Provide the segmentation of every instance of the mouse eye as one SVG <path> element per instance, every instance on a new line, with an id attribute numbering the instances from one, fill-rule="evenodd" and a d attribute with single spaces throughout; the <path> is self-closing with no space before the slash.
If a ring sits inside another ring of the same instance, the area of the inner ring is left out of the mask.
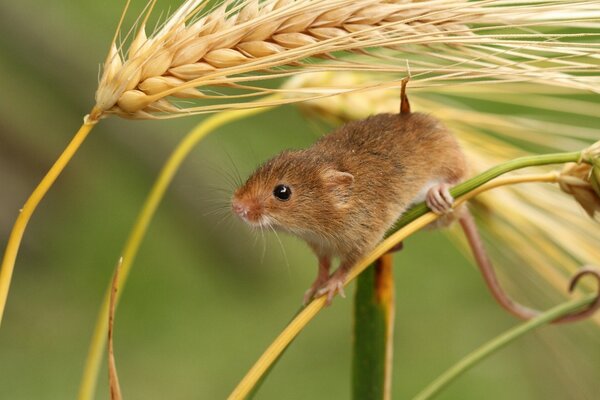
<path id="1" fill-rule="evenodd" d="M 274 189 L 273 194 L 278 200 L 282 201 L 286 201 L 290 199 L 292 193 L 290 187 L 286 185 L 280 184 L 281 185 L 277 185 Z"/>

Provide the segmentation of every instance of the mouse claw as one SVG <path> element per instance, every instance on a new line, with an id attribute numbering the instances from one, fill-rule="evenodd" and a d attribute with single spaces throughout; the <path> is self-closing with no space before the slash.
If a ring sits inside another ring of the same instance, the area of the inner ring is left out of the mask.
<path id="1" fill-rule="evenodd" d="M 451 185 L 447 183 L 441 183 L 436 185 L 429 189 L 426 196 L 426 203 L 429 208 L 435 213 L 439 215 L 443 215 L 452 213 L 453 209 L 454 199 L 449 191 Z"/>
<path id="2" fill-rule="evenodd" d="M 303 296 L 302 306 L 306 306 L 309 303 L 313 296 L 314 292 L 313 292 L 309 289 L 307 290 L 306 290 Z"/>
<path id="3" fill-rule="evenodd" d="M 302 305 L 305 306 L 312 300 L 317 290 L 315 290 L 317 289 L 312 287 L 305 291 L 303 298 L 303 302 Z"/>
<path id="4" fill-rule="evenodd" d="M 346 297 L 343 286 L 344 278 L 342 277 L 332 276 L 322 288 L 317 291 L 317 296 L 327 295 L 326 304 L 328 306 L 331 304 L 336 293 L 339 293 L 340 296 L 344 298 Z"/>

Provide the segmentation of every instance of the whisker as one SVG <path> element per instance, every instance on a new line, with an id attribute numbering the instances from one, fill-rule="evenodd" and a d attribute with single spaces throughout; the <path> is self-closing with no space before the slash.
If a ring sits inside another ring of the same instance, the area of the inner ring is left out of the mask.
<path id="1" fill-rule="evenodd" d="M 230 195 L 233 194 L 234 189 L 241 185 L 240 179 L 236 176 L 233 172 L 223 168 L 209 167 L 211 171 L 223 179 L 227 185 L 223 190 L 228 190 Z"/>
<path id="2" fill-rule="evenodd" d="M 264 233 L 264 230 L 262 224 L 260 227 L 262 242 L 263 240 L 263 249 L 260 260 L 261 264 L 264 264 L 265 256 L 266 258 L 267 244 L 267 239 Z"/>
<path id="3" fill-rule="evenodd" d="M 231 216 L 231 214 L 229 211 L 229 207 L 217 207 L 217 208 L 210 210 L 207 211 L 202 214 L 204 217 L 216 215 L 219 216 Z"/>
<path id="4" fill-rule="evenodd" d="M 275 235 L 276 238 L 279 243 L 283 257 L 285 262 L 286 268 L 288 275 L 288 277 L 291 281 L 291 270 L 289 262 L 285 248 L 275 228 L 270 224 L 267 225 Z"/>
<path id="5" fill-rule="evenodd" d="M 239 187 L 243 184 L 244 180 L 243 180 L 238 167 L 237 166 L 230 153 L 226 151 L 225 152 L 226 157 L 229 161 L 229 163 L 233 170 L 233 173 L 230 175 L 234 184 L 234 187 Z"/>

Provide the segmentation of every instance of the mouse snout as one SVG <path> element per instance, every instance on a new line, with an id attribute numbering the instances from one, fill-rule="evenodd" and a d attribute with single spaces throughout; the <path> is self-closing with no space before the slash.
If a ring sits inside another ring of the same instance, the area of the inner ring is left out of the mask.
<path id="1" fill-rule="evenodd" d="M 237 199 L 233 199 L 232 204 L 232 210 L 238 215 L 243 218 L 246 218 L 248 214 L 248 207 Z"/>
<path id="2" fill-rule="evenodd" d="M 247 200 L 241 199 L 234 197 L 232 200 L 232 208 L 233 212 L 243 219 L 249 223 L 254 223 L 258 221 L 261 216 L 260 206 L 256 202 Z"/>

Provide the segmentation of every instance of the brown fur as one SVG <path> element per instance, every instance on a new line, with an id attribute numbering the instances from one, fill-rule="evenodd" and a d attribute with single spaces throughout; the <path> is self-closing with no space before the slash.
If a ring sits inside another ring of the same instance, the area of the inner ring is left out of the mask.
<path id="1" fill-rule="evenodd" d="M 464 157 L 456 141 L 442 123 L 430 116 L 419 113 L 407 114 L 379 114 L 364 120 L 351 122 L 340 127 L 305 150 L 285 151 L 261 166 L 234 195 L 232 204 L 243 204 L 248 210 L 247 221 L 252 224 L 265 217 L 271 226 L 284 230 L 303 238 L 320 258 L 338 256 L 344 268 L 348 268 L 375 246 L 400 215 L 414 202 L 423 200 L 428 187 L 441 182 L 453 184 L 461 180 L 466 172 Z M 291 198 L 284 203 L 273 196 L 273 189 L 279 184 L 287 184 L 292 190 Z"/>

